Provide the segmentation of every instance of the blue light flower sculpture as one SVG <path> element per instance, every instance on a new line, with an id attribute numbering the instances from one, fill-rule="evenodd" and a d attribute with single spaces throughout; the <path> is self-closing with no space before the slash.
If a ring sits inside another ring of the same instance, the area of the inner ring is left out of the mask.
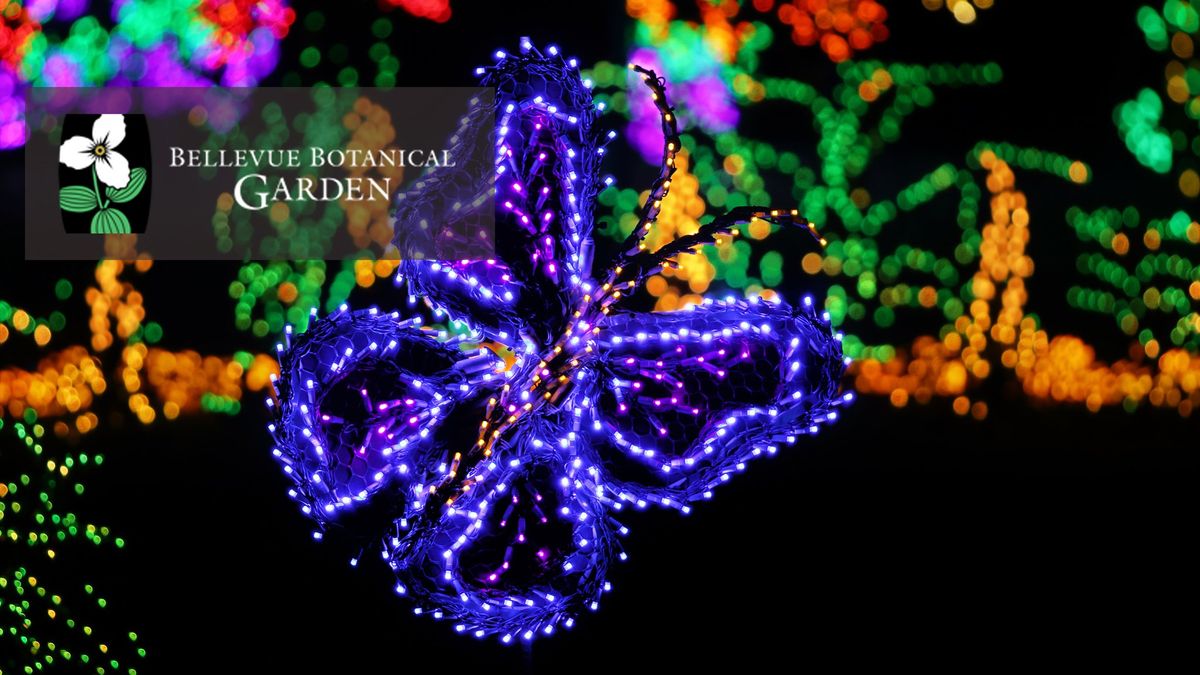
<path id="1" fill-rule="evenodd" d="M 751 219 L 806 224 L 795 212 L 749 206 L 717 218 L 655 252 L 641 243 L 670 188 L 679 141 L 674 118 L 658 76 L 637 66 L 661 111 L 665 140 L 662 166 L 624 250 L 601 275 L 591 274 L 591 225 L 605 138 L 595 130 L 598 112 L 573 60 L 523 42 L 519 55 L 497 52 L 495 64 L 477 71 L 496 99 L 465 117 L 460 140 L 486 126 L 495 154 L 494 183 L 473 186 L 464 168 L 441 168 L 423 179 L 423 189 L 396 202 L 397 247 L 423 229 L 404 226 L 414 220 L 461 218 L 463 192 L 495 190 L 496 229 L 494 258 L 451 262 L 408 260 L 400 265 L 397 284 L 407 284 L 410 312 L 341 309 L 279 347 L 282 375 L 277 383 L 275 454 L 294 483 L 291 494 L 318 525 L 317 539 L 332 531 L 362 533 L 381 544 L 382 555 L 397 576 L 396 592 L 414 598 L 416 611 L 453 622 L 457 630 L 510 643 L 570 627 L 583 609 L 596 609 L 611 561 L 624 558 L 616 538 L 627 530 L 613 518 L 624 509 L 661 505 L 684 512 L 755 459 L 837 418 L 839 383 L 845 365 L 839 340 L 808 297 L 798 309 L 757 299 L 716 301 L 667 314 L 621 311 L 620 303 L 661 267 Z M 428 325 L 432 317 L 466 322 L 470 332 L 454 335 Z"/>

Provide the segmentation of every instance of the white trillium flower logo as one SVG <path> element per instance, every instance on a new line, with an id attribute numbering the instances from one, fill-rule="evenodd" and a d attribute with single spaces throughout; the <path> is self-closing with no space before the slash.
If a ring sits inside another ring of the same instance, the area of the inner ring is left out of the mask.
<path id="1" fill-rule="evenodd" d="M 65 212 L 91 215 L 89 232 L 93 234 L 129 234 L 133 229 L 127 215 L 116 206 L 131 202 L 141 193 L 147 182 L 147 169 L 143 167 L 130 167 L 129 160 L 115 149 L 124 141 L 127 133 L 125 114 L 100 114 L 93 123 L 91 137 L 73 136 L 60 145 L 59 162 L 74 170 L 90 170 L 91 188 L 84 184 L 63 185 L 59 192 L 59 207 Z"/>
<path id="2" fill-rule="evenodd" d="M 126 188 L 130 179 L 130 168 L 128 160 L 121 154 L 113 150 L 125 139 L 126 131 L 124 115 L 118 114 L 102 114 L 93 124 L 92 137 L 74 136 L 64 142 L 60 148 L 60 162 L 73 169 L 83 170 L 93 166 L 96 176 L 100 182 L 117 189 Z"/>

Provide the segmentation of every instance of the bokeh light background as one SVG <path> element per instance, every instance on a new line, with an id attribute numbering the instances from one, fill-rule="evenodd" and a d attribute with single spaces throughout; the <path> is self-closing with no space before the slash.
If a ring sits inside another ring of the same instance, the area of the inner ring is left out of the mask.
<path id="1" fill-rule="evenodd" d="M 599 196 L 598 260 L 630 231 L 659 144 L 655 107 L 629 80 L 629 59 L 665 75 L 685 133 L 674 189 L 649 240 L 661 244 L 694 231 L 706 217 L 745 204 L 795 203 L 830 242 L 819 251 L 799 233 L 756 222 L 648 283 L 641 307 L 672 311 L 710 295 L 822 297 L 855 360 L 845 385 L 864 395 L 839 427 L 729 491 L 727 505 L 689 520 L 638 523 L 658 535 L 630 553 L 662 573 L 621 576 L 607 612 L 529 655 L 481 648 L 459 656 L 471 663 L 556 671 L 616 639 L 638 654 L 658 642 L 710 639 L 716 652 L 778 659 L 796 631 L 823 638 L 865 628 L 857 607 L 872 607 L 880 624 L 917 599 L 948 609 L 959 587 L 980 602 L 954 610 L 978 617 L 1042 583 L 1080 592 L 1073 606 L 1087 608 L 1101 547 L 1167 532 L 1179 520 L 1179 467 L 1194 467 L 1200 400 L 1200 109 L 1200 12 L 1185 0 L 1123 5 L 970 0 L 629 1 L 586 5 L 573 20 L 549 3 L 491 4 L 421 0 L 330 4 L 261 0 L 0 0 L 0 174 L 5 223 L 0 304 L 0 672 L 181 672 L 191 653 L 209 654 L 212 664 L 358 667 L 381 658 L 436 664 L 439 650 L 461 649 L 441 627 L 412 621 L 368 569 L 348 570 L 349 552 L 312 544 L 269 458 L 261 401 L 275 362 L 266 355 L 283 328 L 352 299 L 389 305 L 393 263 L 377 260 L 293 260 L 284 245 L 267 242 L 243 265 L 105 261 L 97 265 L 24 263 L 21 256 L 22 92 L 28 86 L 330 86 L 463 85 L 489 53 L 526 35 L 577 54 L 620 137 L 606 168 L 618 181 Z M 348 116 L 289 129 L 287 119 L 265 119 L 265 131 L 231 140 L 270 148 L 291 132 L 291 142 L 386 148 L 392 127 L 387 111 L 363 99 Z M 270 209 L 274 225 L 315 222 L 359 242 L 386 243 L 387 212 L 340 204 Z M 258 224 L 223 196 L 213 204 L 212 228 L 218 246 L 246 246 Z M 761 577 L 759 547 L 783 536 L 812 555 Z M 111 237 L 114 257 L 137 257 L 137 237 Z M 1037 570 L 1019 564 L 1027 547 L 1045 552 Z M 661 653 L 644 666 L 677 663 Z"/>

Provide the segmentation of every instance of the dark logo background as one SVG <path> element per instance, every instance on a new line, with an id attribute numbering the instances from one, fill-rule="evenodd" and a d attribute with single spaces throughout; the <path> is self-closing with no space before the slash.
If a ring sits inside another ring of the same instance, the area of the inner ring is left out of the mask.
<path id="1" fill-rule="evenodd" d="M 152 184 L 150 142 L 147 122 L 144 115 L 125 113 L 124 117 L 126 132 L 125 139 L 114 149 L 127 159 L 131 169 L 140 168 L 146 172 L 144 185 L 133 199 L 118 203 L 108 197 L 109 186 L 99 182 L 101 200 L 109 201 L 109 208 L 118 210 L 128 219 L 132 233 L 144 233 L 149 216 Z M 94 123 L 100 116 L 98 114 L 65 114 L 60 143 L 74 136 L 91 138 Z M 86 234 L 91 232 L 92 222 L 97 212 L 96 208 L 82 212 L 75 212 L 59 207 L 66 232 L 72 234 Z M 93 187 L 91 170 L 75 170 L 59 162 L 58 175 L 60 189 L 70 186 L 84 186 L 90 191 Z"/>

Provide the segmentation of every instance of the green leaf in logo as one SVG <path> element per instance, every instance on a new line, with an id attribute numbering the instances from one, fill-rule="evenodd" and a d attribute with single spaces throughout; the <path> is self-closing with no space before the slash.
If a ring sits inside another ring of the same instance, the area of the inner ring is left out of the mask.
<path id="1" fill-rule="evenodd" d="M 64 187 L 60 191 L 60 206 L 62 210 L 75 213 L 85 213 L 98 207 L 97 195 L 89 187 L 73 185 Z"/>
<path id="2" fill-rule="evenodd" d="M 129 181 L 125 188 L 117 189 L 110 186 L 106 188 L 106 193 L 109 199 L 115 202 L 122 203 L 130 201 L 136 197 L 145 185 L 147 174 L 144 168 L 139 167 L 132 169 Z"/>
<path id="3" fill-rule="evenodd" d="M 127 234 L 131 232 L 131 228 L 130 223 L 126 216 L 120 211 L 112 208 L 107 208 L 99 211 L 94 215 L 91 224 L 90 230 L 92 234 Z"/>

